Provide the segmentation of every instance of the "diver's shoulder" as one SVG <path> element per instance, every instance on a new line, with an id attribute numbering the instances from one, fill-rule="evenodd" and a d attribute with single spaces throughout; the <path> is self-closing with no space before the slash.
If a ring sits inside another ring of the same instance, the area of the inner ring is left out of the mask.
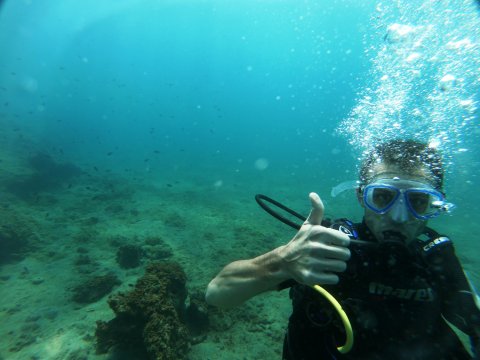
<path id="1" fill-rule="evenodd" d="M 436 257 L 441 256 L 455 256 L 455 251 L 453 242 L 448 235 L 441 234 L 431 228 L 426 228 L 421 237 L 417 240 L 416 245 L 418 250 L 422 255 L 423 257 L 427 259 L 433 255 Z"/>

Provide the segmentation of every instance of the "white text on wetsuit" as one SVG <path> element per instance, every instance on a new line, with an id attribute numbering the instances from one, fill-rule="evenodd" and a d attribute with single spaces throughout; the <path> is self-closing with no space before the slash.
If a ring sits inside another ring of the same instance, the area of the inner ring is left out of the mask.
<path id="1" fill-rule="evenodd" d="M 371 294 L 389 297 L 395 297 L 401 299 L 419 301 L 433 301 L 434 299 L 433 291 L 431 288 L 417 289 L 408 289 L 396 288 L 379 283 L 371 282 L 369 285 L 369 293 Z"/>

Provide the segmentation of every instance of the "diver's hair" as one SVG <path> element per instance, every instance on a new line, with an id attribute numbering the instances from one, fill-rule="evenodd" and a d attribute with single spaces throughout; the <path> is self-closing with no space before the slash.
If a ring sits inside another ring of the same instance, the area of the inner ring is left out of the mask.
<path id="1" fill-rule="evenodd" d="M 361 184 L 365 184 L 371 181 L 374 174 L 371 170 L 375 164 L 383 163 L 387 165 L 394 165 L 398 166 L 400 170 L 409 173 L 421 167 L 424 167 L 430 170 L 433 176 L 433 185 L 438 190 L 442 190 L 444 173 L 441 156 L 434 148 L 430 147 L 425 143 L 413 140 L 391 140 L 376 146 L 364 159 L 361 165 L 359 176 Z"/>

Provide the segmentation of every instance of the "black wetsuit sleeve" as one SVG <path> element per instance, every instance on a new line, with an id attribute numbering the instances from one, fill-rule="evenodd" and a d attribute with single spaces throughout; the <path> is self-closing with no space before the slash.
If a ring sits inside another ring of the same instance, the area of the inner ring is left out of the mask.
<path id="1" fill-rule="evenodd" d="M 472 351 L 474 355 L 474 359 L 476 360 L 480 360 L 480 330 L 478 326 L 477 326 L 475 330 L 475 334 L 474 335 L 470 337 L 472 346 Z"/>
<path id="2" fill-rule="evenodd" d="M 472 346 L 472 350 L 476 353 L 475 359 L 478 359 L 480 350 L 480 309 L 477 303 L 477 296 L 471 286 L 456 255 L 452 243 L 448 248 L 443 250 L 444 255 L 439 258 L 443 261 L 436 260 L 436 266 L 439 273 L 442 284 L 441 288 L 442 298 L 442 315 L 451 323 L 463 332 L 469 335 Z"/>

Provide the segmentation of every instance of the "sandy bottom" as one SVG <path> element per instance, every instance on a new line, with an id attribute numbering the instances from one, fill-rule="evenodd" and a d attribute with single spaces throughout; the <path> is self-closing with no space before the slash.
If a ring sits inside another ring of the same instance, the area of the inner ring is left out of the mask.
<path id="1" fill-rule="evenodd" d="M 143 275 L 146 264 L 155 260 L 156 247 L 148 245 L 148 239 L 154 238 L 161 242 L 162 249 L 170 249 L 172 254 L 165 260 L 178 261 L 188 276 L 187 286 L 190 293 L 204 292 L 209 281 L 224 265 L 233 260 L 258 255 L 270 249 L 295 232 L 277 223 L 259 209 L 253 199 L 253 193 L 247 198 L 239 197 L 237 189 L 175 180 L 161 181 L 121 178 L 112 174 L 102 175 L 92 172 L 80 175 L 67 184 L 22 198 L 5 190 L 0 211 L 3 226 L 13 226 L 21 236 L 29 239 L 29 244 L 10 260 L 0 266 L 0 336 L 0 359 L 105 359 L 113 356 L 95 354 L 95 329 L 97 320 L 110 320 L 114 316 L 107 303 L 108 295 L 91 304 L 79 304 L 72 300 L 73 289 L 85 279 L 96 275 L 115 274 L 122 283 L 110 292 L 128 291 L 138 278 Z M 211 329 L 203 341 L 192 346 L 189 359 L 231 359 L 280 358 L 284 331 L 290 308 L 288 293 L 265 294 L 234 310 L 212 319 Z M 117 247 L 125 244 L 139 245 L 145 252 L 141 265 L 132 269 L 121 269 L 116 259 Z M 3 181 L 15 178 L 16 174 L 28 174 L 29 170 L 4 157 L 3 162 L 11 171 L 4 173 Z"/>
<path id="2" fill-rule="evenodd" d="M 3 226 L 12 226 L 30 241 L 30 245 L 21 251 L 18 257 L 0 266 L 0 359 L 107 359 L 113 356 L 95 354 L 95 328 L 97 320 L 110 320 L 114 316 L 107 303 L 107 295 L 92 304 L 79 304 L 72 300 L 73 289 L 87 277 L 112 273 L 120 279 L 121 285 L 115 287 L 111 294 L 129 289 L 144 272 L 145 264 L 155 259 L 156 247 L 148 245 L 148 239 L 155 238 L 160 239 L 163 247 L 171 249 L 173 255 L 167 259 L 177 261 L 184 269 L 188 277 L 188 289 L 190 293 L 203 292 L 211 278 L 226 264 L 235 259 L 248 258 L 261 254 L 290 239 L 295 232 L 274 220 L 260 210 L 253 200 L 255 189 L 241 188 L 227 182 L 219 186 L 203 180 L 183 180 L 177 173 L 168 178 L 156 179 L 126 178 L 113 174 L 89 171 L 55 188 L 22 199 L 3 189 L 0 210 Z M 277 359 L 281 357 L 283 337 L 290 310 L 289 292 L 264 294 L 221 316 L 213 317 L 210 330 L 203 341 L 192 346 L 189 359 Z M 120 244 L 140 245 L 145 252 L 141 265 L 133 269 L 121 269 L 115 255 Z M 477 271 L 478 243 L 473 249 L 465 242 L 459 244 L 458 252 L 473 281 L 480 284 Z M 5 170 L 1 177 L 2 183 L 30 171 L 27 166 L 20 164 L 5 153 L 1 161 Z M 471 231 L 464 226 L 449 224 L 448 220 L 438 225 L 459 238 L 470 238 Z M 275 189 L 274 193 L 281 193 L 291 185 L 284 182 L 285 189 Z M 308 212 L 308 203 L 303 199 L 304 209 Z"/>

